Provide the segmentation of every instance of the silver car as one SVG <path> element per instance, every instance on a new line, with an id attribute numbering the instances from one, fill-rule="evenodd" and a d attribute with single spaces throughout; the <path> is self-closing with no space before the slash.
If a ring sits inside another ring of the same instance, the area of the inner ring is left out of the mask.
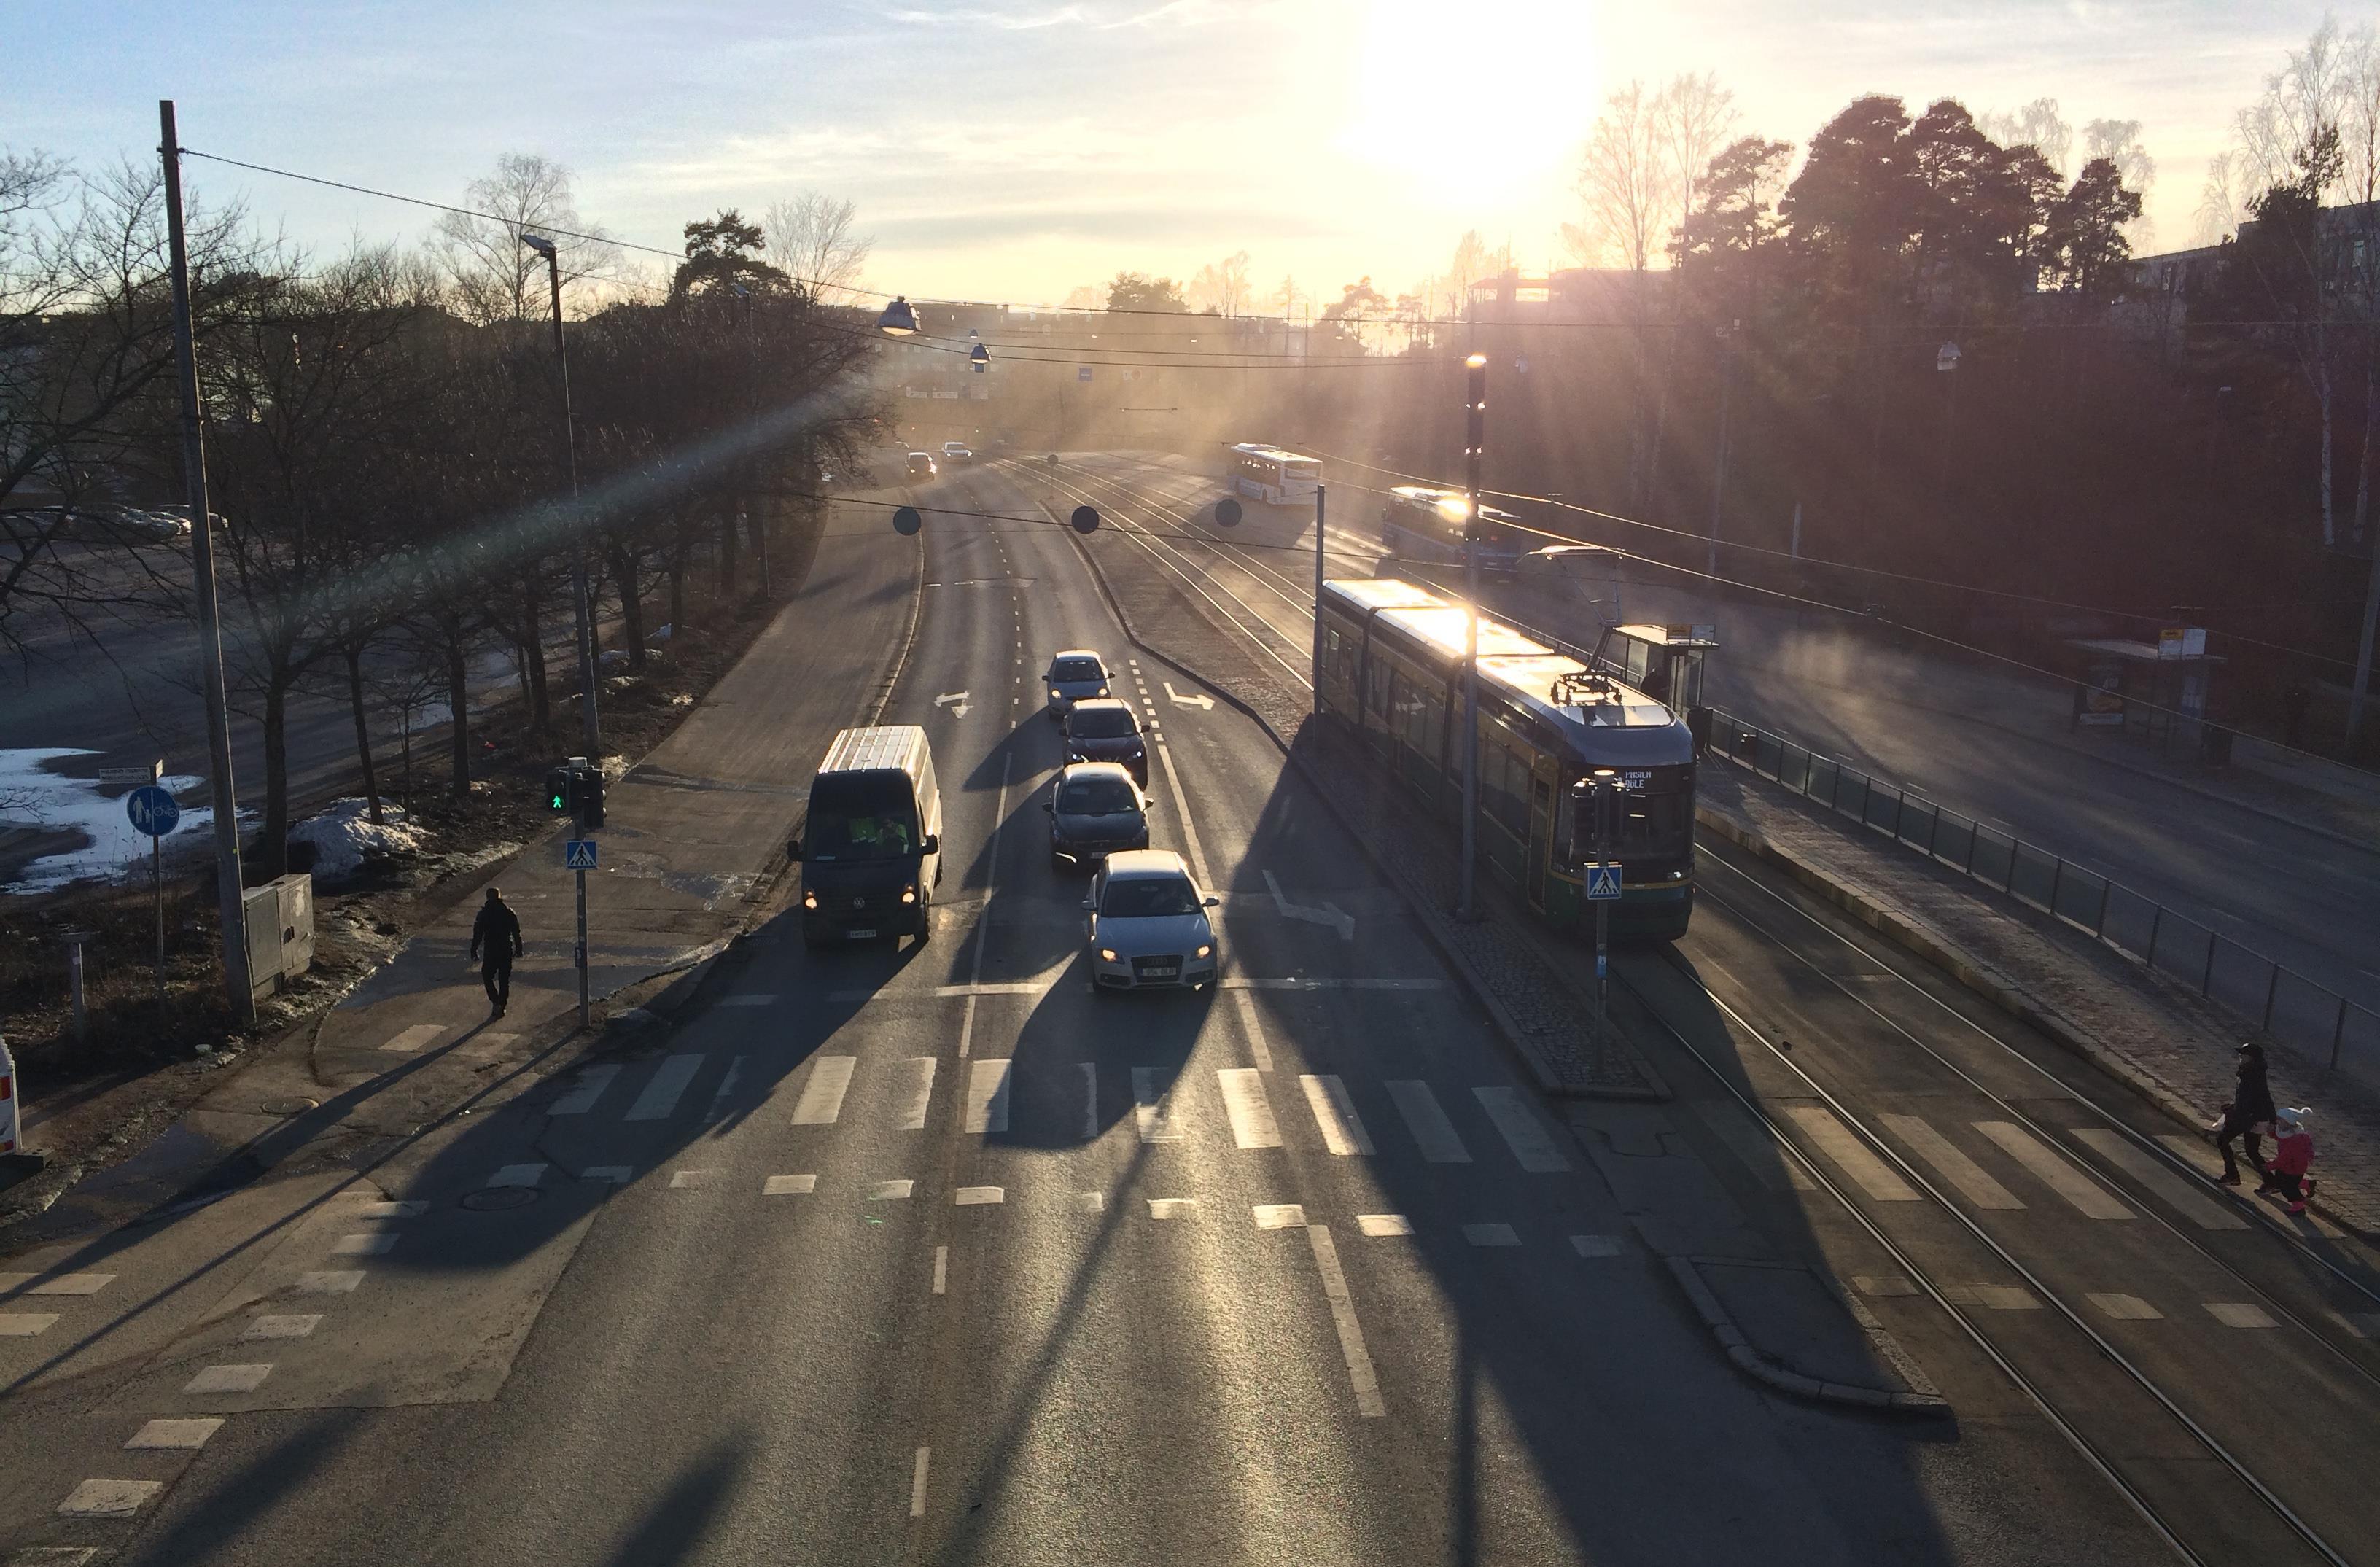
<path id="1" fill-rule="evenodd" d="M 1219 905 L 1220 899 L 1201 894 L 1180 856 L 1171 851 L 1141 849 L 1111 854 L 1084 904 L 1095 990 L 1101 991 L 1160 988 L 1191 988 L 1213 983 L 1219 971 L 1218 941 L 1207 911 Z"/>
<path id="2" fill-rule="evenodd" d="M 1044 677 L 1048 699 L 1045 710 L 1054 720 L 1070 711 L 1076 700 L 1110 696 L 1110 673 L 1100 655 L 1093 650 L 1077 649 L 1060 651 L 1054 655 Z"/>
<path id="3" fill-rule="evenodd" d="M 1050 818 L 1050 849 L 1053 865 L 1095 865 L 1119 851 L 1148 848 L 1149 841 L 1148 803 L 1127 769 L 1115 762 L 1089 761 L 1070 764 L 1060 771 L 1044 808 Z"/>

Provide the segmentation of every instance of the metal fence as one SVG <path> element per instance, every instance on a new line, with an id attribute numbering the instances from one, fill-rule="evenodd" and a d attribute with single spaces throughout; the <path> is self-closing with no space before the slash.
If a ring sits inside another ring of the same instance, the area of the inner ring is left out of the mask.
<path id="1" fill-rule="evenodd" d="M 2368 1081 L 2380 1082 L 2380 1014 L 2123 884 L 1718 710 L 1712 710 L 1711 748 L 1742 766 L 2104 941 L 2124 956 L 2186 984 L 2275 1040 L 2311 1059 Z"/>

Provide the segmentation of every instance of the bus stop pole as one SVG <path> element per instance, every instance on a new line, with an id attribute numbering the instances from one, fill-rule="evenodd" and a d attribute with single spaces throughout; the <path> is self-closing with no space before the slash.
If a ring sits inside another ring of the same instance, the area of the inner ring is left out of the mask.
<path id="1" fill-rule="evenodd" d="M 1316 537 L 1314 557 L 1313 679 L 1315 711 L 1319 714 L 1323 707 L 1322 696 L 1324 632 L 1320 615 L 1325 571 L 1325 529 L 1327 489 L 1318 483 L 1315 512 Z"/>
<path id="2" fill-rule="evenodd" d="M 1596 994 L 1594 1040 L 1599 1050 L 1606 1036 L 1608 984 L 1609 899 L 1594 899 L 1596 948 Z M 1594 821 L 1594 856 L 1598 865 L 1608 862 L 1606 778 L 1593 777 L 1591 800 Z"/>
<path id="3" fill-rule="evenodd" d="M 577 929 L 575 954 L 577 994 L 577 1025 L 582 1031 L 590 1026 L 590 1008 L 587 884 L 587 873 L 583 866 L 575 869 Z M 583 810 L 574 818 L 577 835 L 584 840 L 589 833 Z"/>

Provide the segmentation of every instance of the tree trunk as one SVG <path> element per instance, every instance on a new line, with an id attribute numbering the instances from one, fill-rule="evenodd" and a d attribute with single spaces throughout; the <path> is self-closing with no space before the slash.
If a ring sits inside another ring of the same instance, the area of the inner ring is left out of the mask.
<path id="1" fill-rule="evenodd" d="M 669 600 L 673 638 L 683 637 L 686 631 L 686 602 L 685 596 L 687 556 L 687 543 L 682 527 L 672 549 L 669 568 Z"/>
<path id="2" fill-rule="evenodd" d="M 444 641 L 445 674 L 450 717 L 451 790 L 457 799 L 468 799 L 470 789 L 472 763 L 468 710 L 468 669 L 463 638 L 459 626 L 451 626 Z"/>
<path id="3" fill-rule="evenodd" d="M 357 752 L 369 822 L 376 826 L 383 823 L 375 762 L 370 735 L 364 687 L 360 668 L 363 649 L 360 643 L 351 643 L 344 650 L 347 672 L 348 692 L 356 734 Z"/>
<path id="4" fill-rule="evenodd" d="M 622 613 L 622 635 L 625 642 L 630 671 L 640 672 L 646 667 L 647 654 L 640 587 L 637 561 L 625 545 L 614 542 L 609 551 L 612 572 L 617 583 Z"/>
<path id="5" fill-rule="evenodd" d="M 2380 391 L 2374 381 L 2380 381 L 2372 344 L 2367 340 L 2365 350 L 2363 427 L 2360 450 L 2352 527 L 2352 541 L 2360 546 L 2366 541 L 2371 486 L 2372 449 L 2374 433 L 2375 393 Z"/>
<path id="6" fill-rule="evenodd" d="M 2331 373 L 2325 354 L 2317 359 L 2317 398 L 2320 417 L 2319 480 L 2322 541 L 2325 548 L 2334 547 L 2336 541 L 2334 493 L 2334 400 Z"/>
<path id="7" fill-rule="evenodd" d="M 289 820 L 285 719 L 288 676 L 277 670 L 266 678 L 263 720 L 265 793 L 262 825 L 253 850 L 255 880 L 261 882 L 286 874 Z"/>
<path id="8" fill-rule="evenodd" d="M 542 638 L 542 596 L 534 574 L 525 578 L 523 588 L 524 627 L 520 646 L 528 688 L 527 693 L 532 728 L 540 735 L 551 730 L 549 675 Z"/>
<path id="9" fill-rule="evenodd" d="M 735 513 L 729 511 L 722 515 L 719 535 L 720 548 L 718 582 L 722 597 L 732 601 L 735 586 L 739 530 Z"/>

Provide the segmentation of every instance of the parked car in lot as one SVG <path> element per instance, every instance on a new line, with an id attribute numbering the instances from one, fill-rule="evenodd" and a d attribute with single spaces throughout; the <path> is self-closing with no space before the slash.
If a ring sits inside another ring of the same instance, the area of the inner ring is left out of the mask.
<path id="1" fill-rule="evenodd" d="M 907 454 L 906 464 L 907 476 L 913 479 L 932 478 L 938 471 L 936 463 L 931 454 L 922 451 L 915 451 Z"/>
<path id="2" fill-rule="evenodd" d="M 1065 650 L 1054 655 L 1045 675 L 1045 687 L 1048 693 L 1046 710 L 1052 717 L 1061 718 L 1079 700 L 1109 696 L 1110 672 L 1100 655 L 1092 650 Z"/>
<path id="3" fill-rule="evenodd" d="M 1116 852 L 1148 848 L 1149 844 L 1148 801 L 1127 771 L 1113 762 L 1075 762 L 1060 770 L 1044 809 L 1050 816 L 1052 865 L 1062 867 L 1101 864 Z"/>
<path id="4" fill-rule="evenodd" d="M 1060 721 L 1069 761 L 1115 762 L 1126 768 L 1144 787 L 1148 780 L 1147 744 L 1136 714 L 1128 703 L 1113 698 L 1079 698 Z"/>
<path id="5" fill-rule="evenodd" d="M 972 461 L 974 456 L 972 450 L 964 442 L 951 441 L 944 443 L 941 449 L 942 462 L 953 464 Z"/>
<path id="6" fill-rule="evenodd" d="M 103 545 L 171 543 L 187 538 L 191 530 L 186 516 L 161 510 L 154 511 L 114 505 L 54 505 L 12 509 L 8 517 L 18 530 L 37 531 L 56 541 Z"/>
<path id="7" fill-rule="evenodd" d="M 1217 939 L 1207 911 L 1219 905 L 1220 899 L 1201 893 L 1178 853 L 1143 848 L 1111 854 L 1082 905 L 1088 913 L 1087 930 L 1095 990 L 1101 991 L 1160 988 L 1192 988 L 1214 982 L 1219 969 Z"/>

